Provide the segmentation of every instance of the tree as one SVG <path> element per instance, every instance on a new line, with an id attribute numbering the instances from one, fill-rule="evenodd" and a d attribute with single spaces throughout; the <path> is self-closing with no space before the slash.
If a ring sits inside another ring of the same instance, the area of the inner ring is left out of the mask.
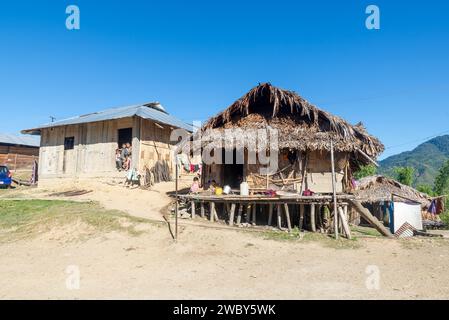
<path id="1" fill-rule="evenodd" d="M 410 186 L 413 184 L 414 180 L 414 175 L 415 171 L 413 167 L 395 167 L 394 171 L 396 175 L 396 180 L 405 185 Z"/>
<path id="2" fill-rule="evenodd" d="M 438 174 L 435 180 L 434 192 L 438 195 L 443 195 L 449 192 L 449 159 L 440 169 Z"/>
<path id="3" fill-rule="evenodd" d="M 430 196 L 434 196 L 434 191 L 432 186 L 427 184 L 424 184 L 417 186 L 417 190 Z"/>
<path id="4" fill-rule="evenodd" d="M 364 165 L 366 166 L 362 166 L 354 175 L 354 177 L 358 180 L 362 179 L 362 178 L 375 175 L 377 172 L 377 168 L 373 165 Z"/>

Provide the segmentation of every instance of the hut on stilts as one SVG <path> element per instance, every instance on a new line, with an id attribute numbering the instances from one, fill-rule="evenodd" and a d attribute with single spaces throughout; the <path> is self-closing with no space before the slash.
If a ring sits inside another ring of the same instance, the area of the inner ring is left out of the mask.
<path id="1" fill-rule="evenodd" d="M 203 161 L 202 172 L 202 184 L 206 190 L 212 180 L 221 186 L 229 186 L 235 191 L 225 195 L 217 195 L 206 192 L 181 196 L 192 202 L 192 217 L 200 206 L 202 217 L 209 207 L 209 220 L 224 219 L 230 225 L 274 225 L 281 229 L 291 230 L 294 226 L 312 231 L 331 232 L 337 229 L 350 237 L 348 223 L 348 206 L 354 197 L 351 193 L 353 173 L 363 165 L 373 162 L 384 149 L 382 143 L 366 131 L 362 124 L 352 125 L 342 119 L 316 107 L 294 92 L 278 88 L 268 83 L 263 83 L 254 88 L 222 112 L 207 121 L 202 128 L 181 144 L 177 150 L 190 153 L 201 152 Z M 239 187 L 242 181 L 249 185 L 249 194 L 239 194 Z M 272 219 L 275 212 L 277 219 Z"/>

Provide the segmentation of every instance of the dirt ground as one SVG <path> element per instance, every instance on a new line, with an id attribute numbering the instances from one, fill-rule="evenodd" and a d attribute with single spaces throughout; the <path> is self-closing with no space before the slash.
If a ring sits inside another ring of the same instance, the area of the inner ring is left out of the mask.
<path id="1" fill-rule="evenodd" d="M 96 186 L 91 193 L 68 198 L 81 201 L 94 200 L 109 208 L 124 210 L 130 214 L 156 221 L 146 225 L 146 232 L 138 237 L 116 232 L 97 235 L 88 239 L 78 240 L 72 236 L 83 232 L 84 225 L 72 225 L 40 235 L 36 238 L 0 244 L 0 299 L 7 299 L 188 299 L 410 299 L 449 298 L 449 243 L 447 239 L 431 239 L 391 240 L 376 238 L 357 239 L 354 246 L 335 248 L 328 242 L 308 240 L 275 240 L 258 233 L 221 227 L 204 221 L 193 223 L 182 220 L 178 242 L 173 241 L 159 210 L 168 206 L 171 200 L 164 194 L 174 186 L 169 183 L 158 186 L 160 191 L 129 190 L 119 186 Z M 55 190 L 18 189 L 0 193 L 0 198 L 45 198 Z M 66 285 L 79 272 L 79 286 Z"/>

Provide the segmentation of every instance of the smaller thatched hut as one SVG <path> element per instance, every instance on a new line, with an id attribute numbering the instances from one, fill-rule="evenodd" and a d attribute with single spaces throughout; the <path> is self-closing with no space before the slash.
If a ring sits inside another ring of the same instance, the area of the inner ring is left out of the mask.
<path id="1" fill-rule="evenodd" d="M 373 204 L 392 201 L 393 197 L 395 201 L 412 201 L 418 203 L 420 203 L 423 209 L 429 207 L 432 200 L 430 196 L 414 189 L 390 178 L 383 176 L 372 176 L 366 177 L 358 181 L 357 188 L 354 192 L 354 194 L 359 201 L 366 204 Z"/>

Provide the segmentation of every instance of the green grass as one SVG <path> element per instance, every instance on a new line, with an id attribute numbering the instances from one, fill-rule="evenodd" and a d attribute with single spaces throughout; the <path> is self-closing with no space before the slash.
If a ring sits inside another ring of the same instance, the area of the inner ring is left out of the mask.
<path id="1" fill-rule="evenodd" d="M 356 249 L 362 247 L 362 245 L 354 235 L 351 240 L 341 237 L 337 240 L 333 238 L 333 236 L 325 234 L 308 232 L 301 233 L 296 226 L 290 233 L 283 231 L 275 231 L 271 230 L 260 233 L 261 236 L 266 240 L 298 242 L 308 243 L 315 242 L 322 245 L 326 247 L 337 249 Z"/>
<path id="2" fill-rule="evenodd" d="M 131 235 L 138 235 L 143 232 L 136 229 L 137 224 L 148 223 L 147 220 L 130 216 L 123 212 L 115 210 L 106 210 L 94 202 L 79 202 L 52 200 L 0 200 L 0 241 L 5 241 L 21 239 L 34 236 L 40 233 L 48 231 L 66 225 L 81 223 L 85 225 L 94 232 L 109 232 L 114 231 L 125 232 Z"/>
<path id="3" fill-rule="evenodd" d="M 353 235 L 358 236 L 378 237 L 382 237 L 382 235 L 375 229 L 371 227 L 353 226 L 351 226 L 351 231 Z"/>

